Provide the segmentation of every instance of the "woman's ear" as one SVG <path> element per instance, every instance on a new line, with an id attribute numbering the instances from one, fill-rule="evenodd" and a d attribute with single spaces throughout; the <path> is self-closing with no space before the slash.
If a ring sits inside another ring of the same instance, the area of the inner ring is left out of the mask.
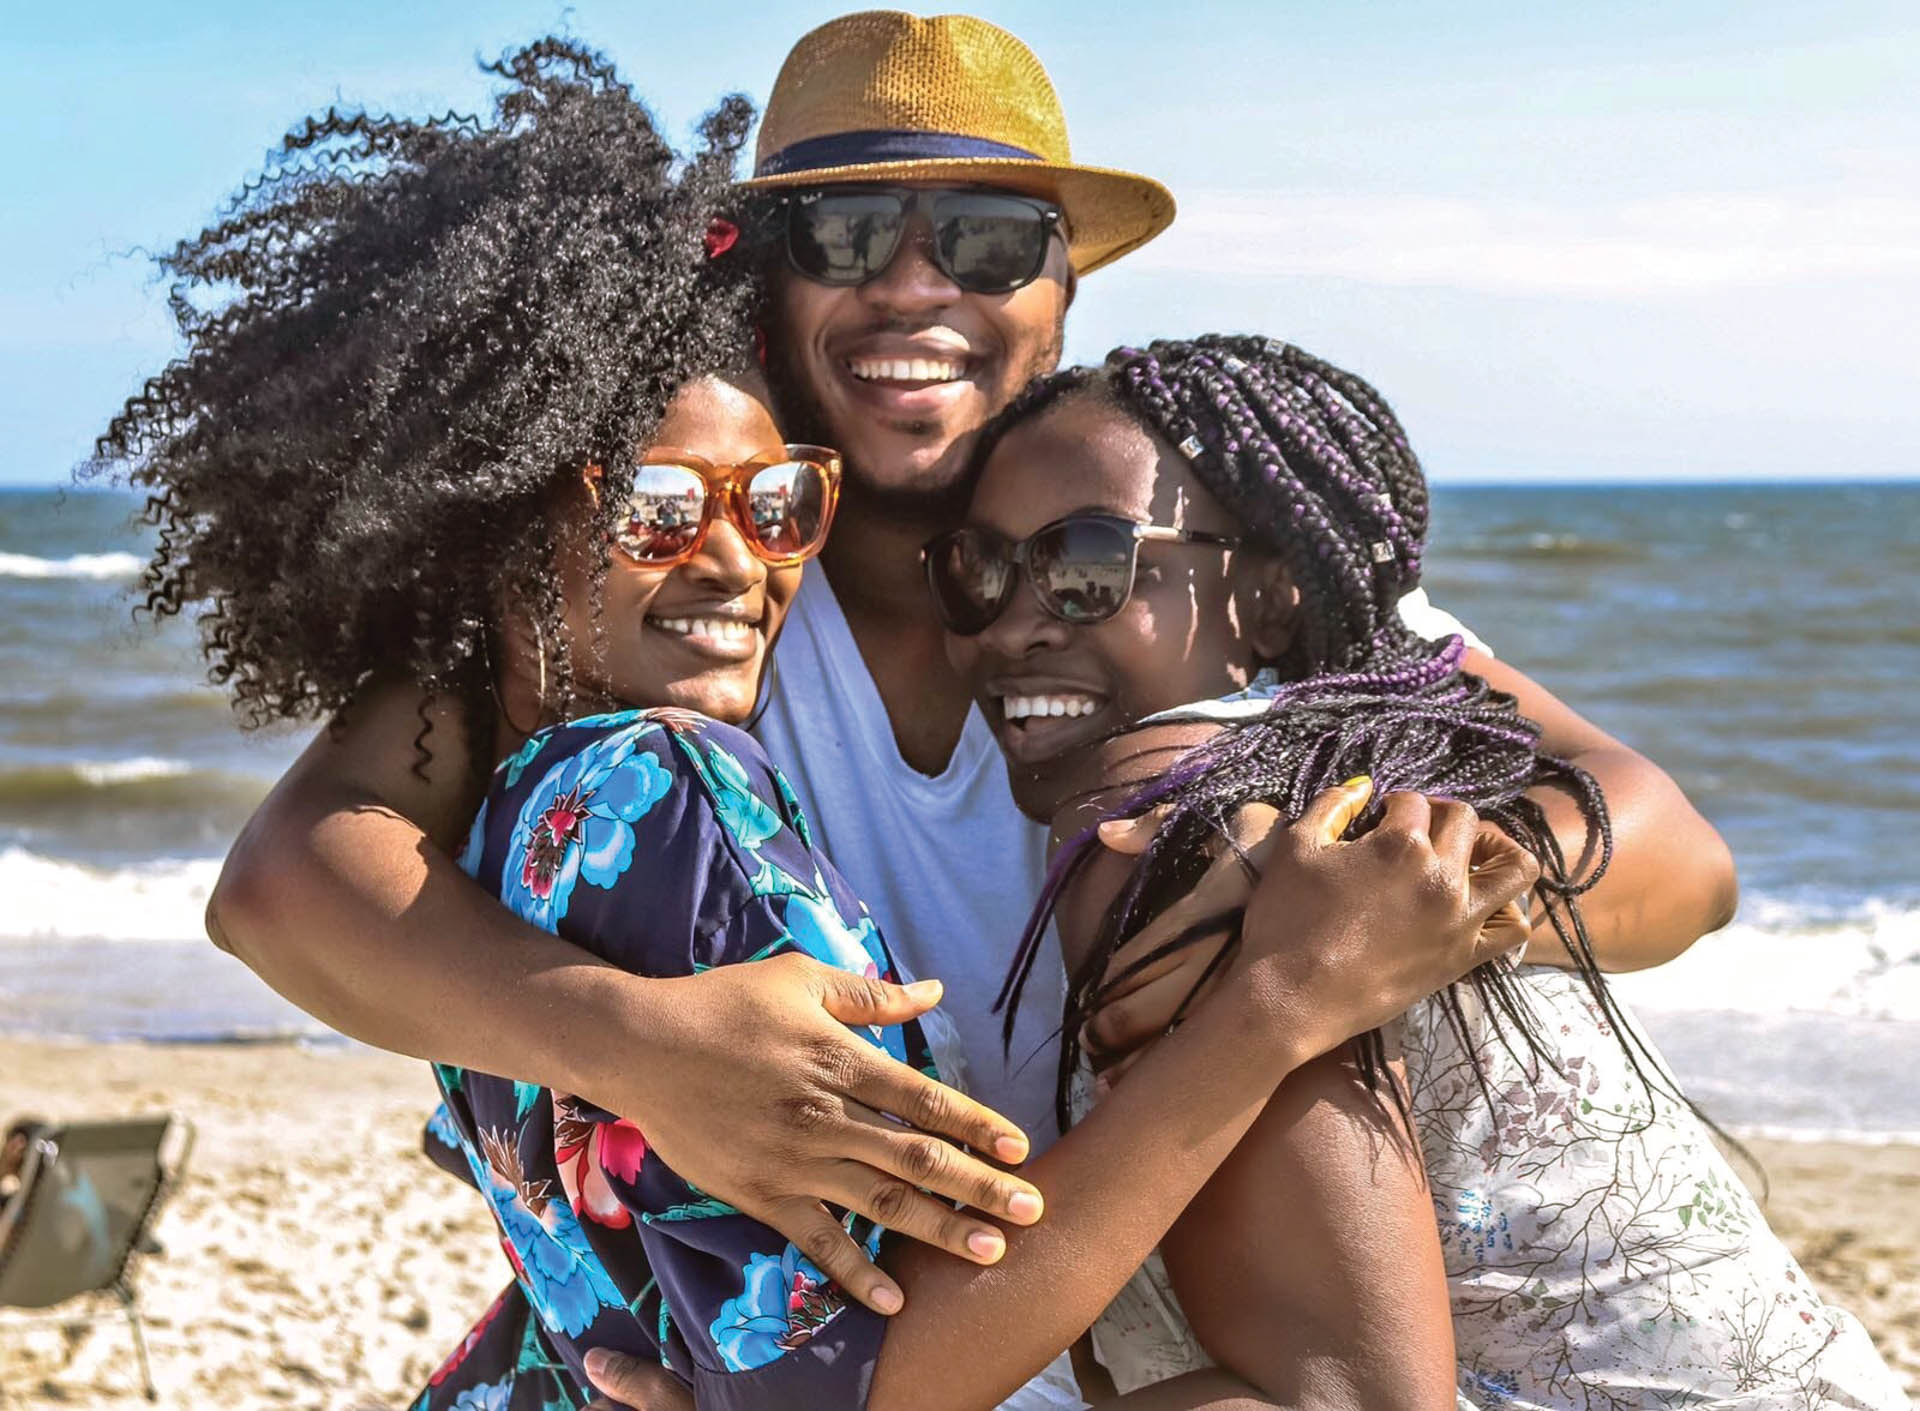
<path id="1" fill-rule="evenodd" d="M 1261 555 L 1251 561 L 1252 587 L 1243 606 L 1246 640 L 1260 660 L 1269 663 L 1280 662 L 1292 645 L 1298 625 L 1300 594 L 1282 560 Z"/>

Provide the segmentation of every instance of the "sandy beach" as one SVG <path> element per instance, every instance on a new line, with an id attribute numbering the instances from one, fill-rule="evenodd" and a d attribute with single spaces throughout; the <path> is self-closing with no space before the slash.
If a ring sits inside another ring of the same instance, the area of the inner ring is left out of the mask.
<path id="1" fill-rule="evenodd" d="M 172 1111 L 192 1118 L 200 1135 L 188 1179 L 156 1227 L 165 1255 L 141 1261 L 137 1274 L 161 1405 L 221 1411 L 260 1407 L 379 1408 L 403 1406 L 511 1276 L 479 1197 L 420 1156 L 420 1127 L 436 1096 L 425 1065 L 371 1052 L 252 1046 L 71 1045 L 0 1041 L 0 1111 L 58 1118 Z M 115 1304 L 67 1308 L 113 1314 L 99 1322 L 16 1326 L 0 1313 L 0 1407 L 144 1407 L 130 1336 Z"/>
<path id="2" fill-rule="evenodd" d="M 227 1410 L 292 1406 L 361 1411 L 402 1406 L 509 1276 L 479 1200 L 419 1155 L 419 1127 L 433 1097 L 423 1065 L 360 1050 L 311 1050 L 290 1046 L 161 1046 L 0 1042 L 0 1114 L 30 1111 L 54 1118 L 176 1111 L 196 1121 L 201 1137 L 189 1178 L 156 1229 L 166 1253 L 143 1262 L 138 1274 L 162 1405 Z M 1773 1181 L 1769 1215 L 1820 1287 L 1860 1317 L 1914 1392 L 1920 1382 L 1920 1147 L 1752 1142 Z M 125 1321 L 105 1302 L 67 1307 L 74 1317 L 23 1326 L 0 1313 L 0 1407 L 144 1407 Z M 91 1325 L 79 1320 L 91 1310 L 113 1315 Z"/>

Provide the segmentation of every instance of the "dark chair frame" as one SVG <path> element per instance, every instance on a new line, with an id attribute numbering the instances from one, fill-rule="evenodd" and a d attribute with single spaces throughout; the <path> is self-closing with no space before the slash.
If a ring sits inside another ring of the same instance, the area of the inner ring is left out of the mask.
<path id="1" fill-rule="evenodd" d="M 34 1134 L 23 1169 L 21 1187 L 7 1207 L 4 1227 L 0 1227 L 0 1286 L 34 1219 L 40 1200 L 51 1184 L 47 1174 L 60 1162 L 62 1141 L 75 1131 L 163 1123 L 154 1151 L 157 1176 L 151 1191 L 112 1259 L 110 1274 L 83 1288 L 76 1288 L 62 1302 L 96 1293 L 111 1293 L 128 1319 L 146 1399 L 153 1401 L 159 1397 L 152 1375 L 137 1294 L 132 1277 L 136 1258 L 160 1251 L 148 1229 L 183 1178 L 198 1134 L 191 1120 L 174 1113 L 152 1117 L 50 1124 Z M 8 1316 L 0 1326 L 72 1321 L 71 1313 Z M 81 1321 L 96 1321 L 108 1315 L 96 1314 Z"/>

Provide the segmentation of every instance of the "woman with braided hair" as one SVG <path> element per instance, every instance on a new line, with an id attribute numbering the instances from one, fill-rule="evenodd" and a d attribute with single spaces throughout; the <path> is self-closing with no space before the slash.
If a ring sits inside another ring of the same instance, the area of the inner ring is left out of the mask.
<path id="1" fill-rule="evenodd" d="M 1295 818 L 1317 791 L 1341 783 L 1371 795 L 1355 831 L 1463 810 L 1499 826 L 1540 861 L 1528 958 L 1563 966 L 1488 964 L 1384 1028 L 1290 1076 L 1236 1151 L 1095 1328 L 1095 1344 L 1122 1391 L 1219 1361 L 1286 1405 L 1895 1407 L 1905 1402 L 1858 1323 L 1816 1296 L 1598 971 L 1581 917 L 1581 896 L 1610 884 L 1611 832 L 1602 789 L 1587 771 L 1540 754 L 1540 728 L 1472 669 L 1485 662 L 1457 637 L 1430 641 L 1406 622 L 1400 604 L 1418 585 L 1429 509 L 1422 471 L 1396 418 L 1373 387 L 1293 347 L 1260 338 L 1209 337 L 1136 349 L 1042 380 L 983 433 L 967 524 L 927 545 L 928 576 L 960 665 L 1003 746 L 1021 807 L 1054 825 L 1055 863 L 1004 998 L 1014 1005 L 1046 925 L 1058 921 L 1070 968 L 1059 1086 L 1063 1121 L 1091 1114 L 1126 1089 L 1142 1050 L 1114 1052 L 1115 1036 L 1173 1032 L 1239 945 L 1236 876 L 1285 855 L 1256 840 L 1266 820 Z M 1562 853 L 1569 810 L 1588 835 L 1577 858 Z"/>

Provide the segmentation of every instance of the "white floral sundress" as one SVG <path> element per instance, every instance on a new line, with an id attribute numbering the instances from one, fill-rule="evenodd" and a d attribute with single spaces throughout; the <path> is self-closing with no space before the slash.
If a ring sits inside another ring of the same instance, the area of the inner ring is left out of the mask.
<path id="1" fill-rule="evenodd" d="M 1517 1035 L 1504 1043 L 1469 990 L 1462 993 L 1469 1040 L 1482 1057 L 1491 1105 L 1439 1003 L 1424 1002 L 1400 1021 L 1415 1119 L 1442 1239 L 1456 1342 L 1460 1407 L 1618 1411 L 1678 1407 L 1894 1410 L 1909 1402 L 1856 1319 L 1820 1298 L 1698 1119 L 1665 1088 L 1664 1066 L 1650 1093 L 1580 978 L 1543 967 L 1522 967 L 1514 977 L 1530 1001 L 1558 1070 L 1536 1059 Z M 1095 1347 L 1123 1392 L 1206 1364 L 1156 1255 L 1095 1325 Z"/>

